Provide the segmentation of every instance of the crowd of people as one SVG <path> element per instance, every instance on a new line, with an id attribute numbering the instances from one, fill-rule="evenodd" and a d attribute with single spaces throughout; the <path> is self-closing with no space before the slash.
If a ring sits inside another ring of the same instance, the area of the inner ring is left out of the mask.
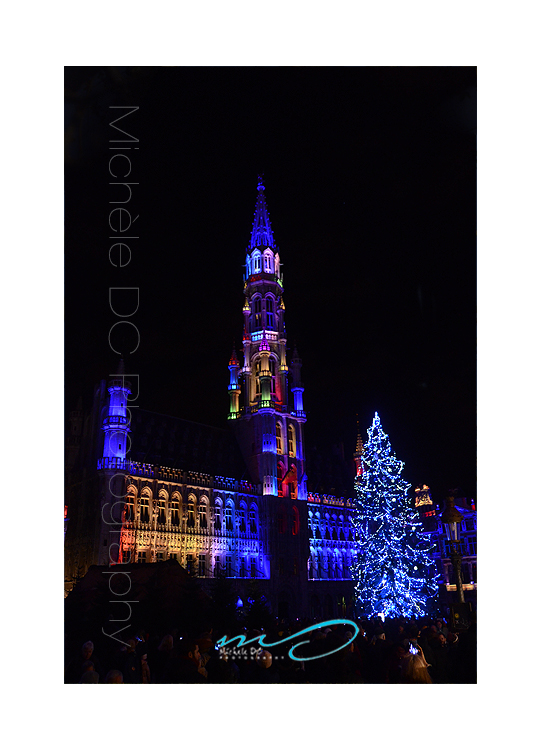
<path id="1" fill-rule="evenodd" d="M 344 624 L 314 629 L 310 634 L 284 640 L 315 623 L 309 620 L 281 621 L 266 629 L 240 629 L 227 633 L 215 633 L 211 627 L 197 637 L 173 629 L 166 633 L 148 633 L 141 629 L 133 633 L 114 650 L 100 652 L 91 641 L 86 641 L 74 655 L 68 654 L 65 670 L 65 683 L 160 684 L 203 683 L 427 683 L 476 683 L 476 622 L 466 630 L 456 631 L 442 619 L 410 620 L 400 617 L 383 621 L 379 619 L 356 621 L 360 632 L 354 637 L 352 625 Z M 216 643 L 225 635 L 228 640 L 242 634 L 252 643 L 244 647 L 236 641 L 221 647 Z M 295 643 L 300 643 L 294 652 L 302 661 L 293 660 L 288 653 Z M 261 636 L 265 636 L 261 646 L 258 640 Z"/>

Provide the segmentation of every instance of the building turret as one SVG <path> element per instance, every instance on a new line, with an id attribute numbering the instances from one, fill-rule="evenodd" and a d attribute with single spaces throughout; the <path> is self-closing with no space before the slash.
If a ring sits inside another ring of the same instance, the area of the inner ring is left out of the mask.
<path id="1" fill-rule="evenodd" d="M 230 398 L 230 411 L 229 418 L 232 419 L 237 418 L 239 411 L 239 396 L 241 392 L 238 380 L 240 366 L 236 354 L 235 349 L 234 348 L 229 362 L 230 378 L 230 383 L 228 387 Z"/>
<path id="2" fill-rule="evenodd" d="M 356 478 L 362 476 L 363 472 L 363 458 L 364 450 L 362 438 L 360 431 L 359 424 L 359 418 L 357 421 L 357 436 L 356 447 L 355 451 L 353 455 L 356 467 Z"/>
<path id="3" fill-rule="evenodd" d="M 415 489 L 415 507 L 418 511 L 421 520 L 425 531 L 434 531 L 436 526 L 436 510 L 432 500 L 429 486 L 425 484 L 419 484 Z"/>
<path id="4" fill-rule="evenodd" d="M 128 398 L 131 393 L 130 384 L 125 378 L 124 362 L 121 358 L 118 368 L 118 371 L 109 382 L 108 386 L 109 398 L 109 403 L 106 414 L 102 422 L 102 428 L 105 434 L 104 439 L 103 458 L 110 460 L 111 465 L 116 464 L 120 469 L 121 463 L 126 459 L 126 454 L 129 449 L 128 438 L 130 420 L 128 407 Z"/>

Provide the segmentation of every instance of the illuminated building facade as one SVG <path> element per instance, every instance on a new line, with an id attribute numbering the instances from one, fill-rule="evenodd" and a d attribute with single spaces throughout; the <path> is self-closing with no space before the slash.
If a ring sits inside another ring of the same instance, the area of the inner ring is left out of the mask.
<path id="1" fill-rule="evenodd" d="M 301 380 L 301 360 L 295 347 L 288 363 L 283 278 L 262 184 L 259 178 L 255 215 L 245 260 L 242 364 L 233 350 L 229 363 L 229 430 L 221 430 L 137 409 L 130 379 L 121 365 L 106 385 L 105 380 L 95 389 L 93 411 L 85 417 L 80 409 L 70 414 L 70 450 L 66 453 L 69 520 L 66 537 L 66 576 L 67 588 L 93 564 L 157 562 L 173 558 L 199 578 L 231 577 L 242 595 L 244 580 L 255 578 L 277 616 L 331 616 L 348 614 L 354 592 L 349 569 L 356 548 L 350 518 L 355 505 L 352 499 L 309 490 L 304 434 L 303 384 Z M 359 437 L 355 457 L 360 472 L 362 445 Z M 248 481 L 232 478 L 248 476 Z"/>
<path id="2" fill-rule="evenodd" d="M 415 488 L 415 504 L 426 533 L 430 535 L 435 546 L 432 556 L 435 561 L 441 585 L 447 592 L 448 603 L 453 601 L 457 587 L 453 565 L 450 555 L 451 549 L 441 519 L 442 510 L 434 505 L 431 496 L 430 488 L 423 484 Z M 461 565 L 462 581 L 465 600 L 475 603 L 477 591 L 477 512 L 474 500 L 468 500 L 464 498 L 455 498 L 454 505 L 463 517 L 460 527 L 460 551 L 462 558 Z"/>

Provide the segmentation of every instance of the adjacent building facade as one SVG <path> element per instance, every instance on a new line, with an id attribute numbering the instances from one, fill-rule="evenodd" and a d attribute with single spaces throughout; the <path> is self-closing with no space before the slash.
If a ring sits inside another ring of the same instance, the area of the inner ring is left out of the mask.
<path id="1" fill-rule="evenodd" d="M 432 501 L 430 489 L 427 485 L 422 484 L 415 488 L 415 504 L 423 523 L 425 532 L 430 535 L 434 546 L 432 556 L 435 562 L 439 576 L 442 591 L 441 602 L 444 605 L 457 601 L 457 583 L 453 564 L 450 556 L 451 550 L 441 518 L 442 512 Z M 474 501 L 466 498 L 455 498 L 454 504 L 463 517 L 460 527 L 460 536 L 459 551 L 462 557 L 461 568 L 462 584 L 465 600 L 475 606 L 477 590 L 477 511 Z"/>

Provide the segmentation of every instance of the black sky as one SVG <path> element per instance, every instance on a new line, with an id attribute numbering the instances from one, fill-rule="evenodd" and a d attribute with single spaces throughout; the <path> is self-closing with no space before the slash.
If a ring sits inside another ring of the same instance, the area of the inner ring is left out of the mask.
<path id="1" fill-rule="evenodd" d="M 303 362 L 307 444 L 342 442 L 347 456 L 354 450 L 357 412 L 364 437 L 376 410 L 399 458 L 405 461 L 405 479 L 429 484 L 437 501 L 453 485 L 474 498 L 476 489 L 476 76 L 475 68 L 67 68 L 66 81 L 66 406 L 72 409 L 80 393 L 89 404 L 94 383 L 114 371 L 116 360 L 108 345 L 108 330 L 117 319 L 108 308 L 109 286 L 139 286 L 141 307 L 133 318 L 142 336 L 138 352 L 127 360 L 130 371 L 140 373 L 141 407 L 217 426 L 226 427 L 228 362 L 233 342 L 240 350 L 242 327 L 242 274 L 256 197 L 256 174 L 264 172 L 268 207 L 283 264 L 288 344 L 296 343 Z M 133 159 L 134 211 L 140 215 L 132 262 L 126 269 L 114 269 L 108 261 L 110 191 L 107 167 L 110 105 L 139 105 L 139 111 L 129 118 L 140 147 Z"/>

